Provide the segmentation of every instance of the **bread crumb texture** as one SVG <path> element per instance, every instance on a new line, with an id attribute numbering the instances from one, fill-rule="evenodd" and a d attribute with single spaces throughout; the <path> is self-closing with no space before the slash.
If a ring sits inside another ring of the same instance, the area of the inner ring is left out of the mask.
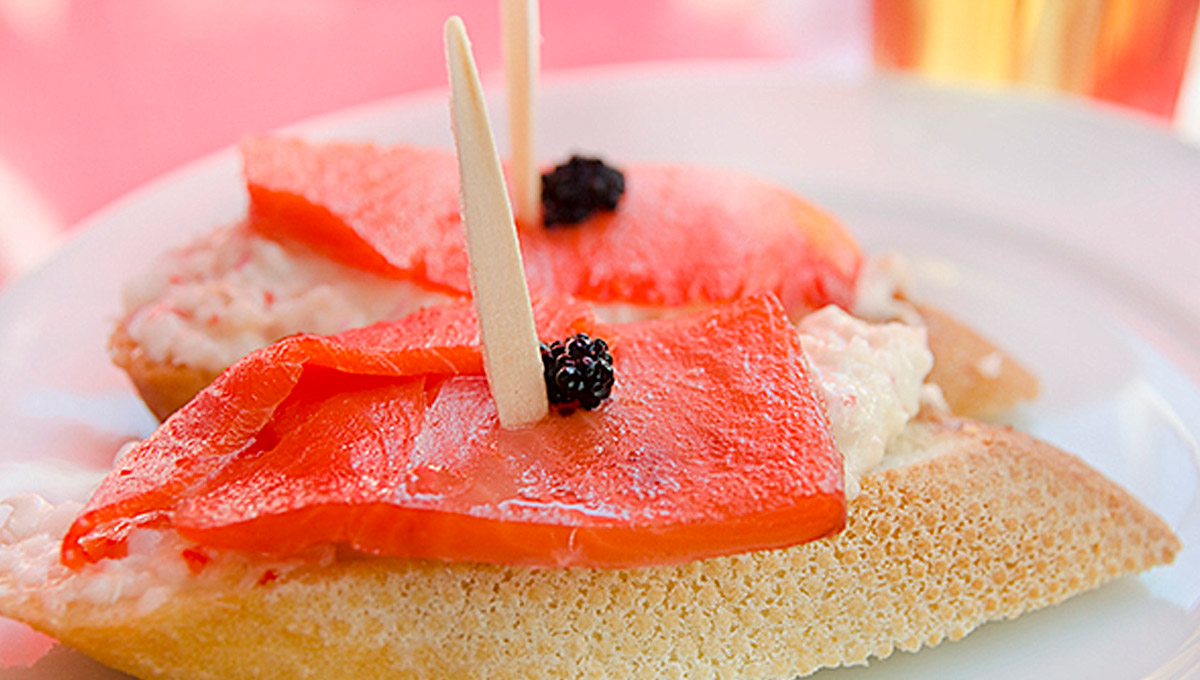
<path id="1" fill-rule="evenodd" d="M 146 616 L 121 601 L 109 607 L 75 605 L 51 615 L 26 602 L 21 617 L 108 664 L 144 678 L 689 678 L 793 678 L 826 667 L 856 664 L 964 636 L 983 622 L 1017 616 L 1115 578 L 1172 560 L 1180 545 L 1167 526 L 1133 498 L 1075 458 L 1018 433 L 966 421 L 941 421 L 910 426 L 899 447 L 949 446 L 949 454 L 871 477 L 850 510 L 848 528 L 836 537 L 793 548 L 709 560 L 677 567 L 619 571 L 545 570 L 377 559 L 342 559 L 329 566 L 315 566 L 251 588 L 187 591 Z"/>

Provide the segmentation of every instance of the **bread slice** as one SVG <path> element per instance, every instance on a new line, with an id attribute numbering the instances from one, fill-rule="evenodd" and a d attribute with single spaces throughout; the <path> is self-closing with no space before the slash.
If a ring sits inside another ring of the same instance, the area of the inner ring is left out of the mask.
<path id="1" fill-rule="evenodd" d="M 927 416 L 909 427 L 888 453 L 893 464 L 914 461 L 870 476 L 849 511 L 848 527 L 840 535 L 797 547 L 708 560 L 676 567 L 619 571 L 530 569 L 375 558 L 343 558 L 277 575 L 251 565 L 229 570 L 212 585 L 188 588 L 155 609 L 143 613 L 133 599 L 103 606 L 46 603 L 37 586 L 24 585 L 11 573 L 0 573 L 0 613 L 21 619 L 116 668 L 143 678 L 634 678 L 790 678 L 826 667 L 852 665 L 964 636 L 980 624 L 1040 608 L 1120 576 L 1172 561 L 1181 545 L 1168 526 L 1135 499 L 1073 456 L 1012 430 L 947 417 Z"/>

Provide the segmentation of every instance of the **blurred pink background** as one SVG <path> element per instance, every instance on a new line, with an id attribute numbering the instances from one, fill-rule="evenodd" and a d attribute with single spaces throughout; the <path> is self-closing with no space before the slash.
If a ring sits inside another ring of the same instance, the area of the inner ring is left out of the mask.
<path id="1" fill-rule="evenodd" d="M 462 14 L 470 29 L 485 82 L 500 83 L 499 0 L 238 0 L 0 0 L 0 281 L 29 268 L 51 253 L 73 224 L 137 186 L 184 163 L 235 142 L 242 136 L 375 99 L 445 84 L 440 27 L 448 14 Z M 585 3 L 546 0 L 542 4 L 543 68 L 550 71 L 600 64 L 689 59 L 741 59 L 785 61 L 807 71 L 844 77 L 865 77 L 872 72 L 872 0 L 613 0 Z M 876 0 L 889 8 L 902 0 Z"/>
<path id="2" fill-rule="evenodd" d="M 57 234 L 120 195 L 181 164 L 232 143 L 248 132 L 260 131 L 347 106 L 418 89 L 445 85 L 440 26 L 451 13 L 466 20 L 484 76 L 501 71 L 498 0 L 240 0 L 234 3 L 203 0 L 0 0 L 0 249 L 7 253 L 0 266 L 9 272 L 29 266 L 53 248 Z M 543 67 L 550 70 L 606 63 L 702 58 L 793 59 L 812 63 L 847 62 L 850 69 L 866 70 L 869 57 L 869 3 L 859 0 L 841 3 L 707 0 L 611 0 L 601 3 L 543 2 Z"/>

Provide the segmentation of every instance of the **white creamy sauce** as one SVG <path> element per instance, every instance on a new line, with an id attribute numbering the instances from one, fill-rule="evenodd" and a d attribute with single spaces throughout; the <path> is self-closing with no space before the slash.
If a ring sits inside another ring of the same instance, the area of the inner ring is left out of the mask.
<path id="1" fill-rule="evenodd" d="M 845 487 L 847 498 L 854 498 L 859 494 L 861 480 L 879 465 L 889 442 L 900 433 L 920 408 L 924 378 L 932 368 L 933 358 L 928 348 L 924 328 L 895 322 L 872 324 L 853 317 L 834 305 L 802 318 L 799 327 L 802 344 L 817 375 L 816 381 L 825 400 L 833 436 L 845 459 Z"/>
<path id="2" fill-rule="evenodd" d="M 55 506 L 31 494 L 7 499 L 0 504 L 9 513 L 0 527 L 0 572 L 7 577 L 0 585 L 0 601 L 9 598 L 38 597 L 46 607 L 52 609 L 64 607 L 66 603 L 80 601 L 101 604 L 113 602 L 123 597 L 141 597 L 154 587 L 167 593 L 187 575 L 187 567 L 172 559 L 147 546 L 144 536 L 133 536 L 139 539 L 126 559 L 110 560 L 78 572 L 69 570 L 58 560 L 62 539 L 82 506 L 76 503 L 66 503 Z M 161 599 L 148 603 L 157 606 Z"/>
<path id="3" fill-rule="evenodd" d="M 105 560 L 76 572 L 66 568 L 59 560 L 62 538 L 82 507 L 77 503 L 69 502 L 53 506 L 33 494 L 9 498 L 0 503 L 0 507 L 9 509 L 8 517 L 0 525 L 0 573 L 7 575 L 0 583 L 0 599 L 35 597 L 52 611 L 76 601 L 105 605 L 126 598 L 137 598 L 139 610 L 147 611 L 154 609 L 186 582 L 189 571 L 179 552 L 186 546 L 172 531 L 137 530 L 131 535 L 129 555 L 122 560 Z"/>
<path id="4" fill-rule="evenodd" d="M 286 246 L 254 233 L 244 223 L 214 231 L 187 246 L 158 257 L 149 268 L 128 283 L 122 295 L 129 333 L 152 360 L 188 365 L 219 372 L 252 351 L 288 335 L 303 332 L 330 334 L 389 318 L 397 318 L 425 306 L 450 300 L 445 294 L 428 291 L 410 282 L 390 279 L 345 266 L 298 246 Z"/>
<path id="5" fill-rule="evenodd" d="M 72 601 L 103 605 L 132 599 L 141 613 L 151 612 L 182 589 L 210 587 L 236 576 L 235 585 L 251 586 L 269 572 L 282 575 L 304 563 L 330 563 L 335 552 L 331 547 L 308 555 L 305 560 L 269 561 L 233 552 L 204 549 L 202 553 L 208 561 L 198 573 L 193 573 L 183 553 L 196 547 L 171 530 L 137 529 L 130 534 L 127 555 L 120 559 L 104 559 L 77 570 L 67 569 L 59 559 L 63 538 L 83 506 L 72 501 L 53 506 L 32 493 L 0 500 L 0 602 L 16 602 L 33 599 L 52 612 L 63 612 Z"/>

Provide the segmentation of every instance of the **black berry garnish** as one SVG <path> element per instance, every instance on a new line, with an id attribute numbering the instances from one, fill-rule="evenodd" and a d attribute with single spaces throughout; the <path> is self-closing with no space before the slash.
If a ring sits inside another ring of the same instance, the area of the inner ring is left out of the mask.
<path id="1" fill-rule="evenodd" d="M 563 340 L 541 345 L 544 378 L 550 404 L 559 406 L 576 405 L 587 410 L 594 409 L 604 399 L 609 397 L 614 383 L 613 360 L 604 339 L 590 337 L 586 334 L 581 333 Z"/>
<path id="2" fill-rule="evenodd" d="M 624 176 L 620 171 L 606 165 L 600 159 L 572 156 L 567 163 L 561 164 L 542 176 L 542 200 L 545 226 L 578 224 L 598 211 L 614 211 L 625 188 Z"/>

